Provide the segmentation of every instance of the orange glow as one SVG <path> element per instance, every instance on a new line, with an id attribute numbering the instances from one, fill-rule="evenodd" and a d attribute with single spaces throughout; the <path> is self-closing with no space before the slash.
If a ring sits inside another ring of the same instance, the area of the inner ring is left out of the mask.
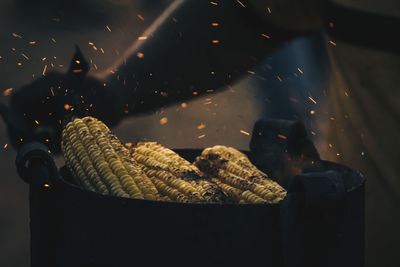
<path id="1" fill-rule="evenodd" d="M 207 134 L 203 134 L 199 136 L 198 135 L 198 139 L 204 138 L 206 135 Z"/>
<path id="2" fill-rule="evenodd" d="M 140 20 L 144 21 L 144 17 L 140 14 L 137 15 L 137 16 Z"/>
<path id="3" fill-rule="evenodd" d="M 307 97 L 315 104 L 317 104 L 317 102 L 311 97 Z"/>
<path id="4" fill-rule="evenodd" d="M 111 32 L 111 28 L 107 25 L 105 26 L 108 31 Z"/>
<path id="5" fill-rule="evenodd" d="M 43 70 L 42 74 L 44 77 L 47 69 L 47 66 L 46 64 Z"/>
<path id="6" fill-rule="evenodd" d="M 7 142 L 4 146 L 4 149 L 6 149 L 8 145 Z"/>
<path id="7" fill-rule="evenodd" d="M 243 130 L 240 130 L 240 133 L 250 136 L 250 133 L 247 132 Z"/>
<path id="8" fill-rule="evenodd" d="M 182 103 L 181 106 L 182 108 L 186 108 L 187 107 L 187 103 Z"/>
<path id="9" fill-rule="evenodd" d="M 198 128 L 196 129 L 199 129 L 200 130 L 205 128 L 206 126 L 206 125 L 202 123 L 196 127 Z"/>
<path id="10" fill-rule="evenodd" d="M 70 110 L 71 108 L 71 106 L 67 104 L 64 105 L 65 110 Z"/>
<path id="11" fill-rule="evenodd" d="M 212 43 L 216 44 L 219 43 L 219 40 L 212 40 Z"/>
<path id="12" fill-rule="evenodd" d="M 37 125 L 39 125 L 39 122 L 36 120 L 34 120 Z"/>
<path id="13" fill-rule="evenodd" d="M 219 25 L 219 23 L 218 23 L 215 22 L 210 24 L 214 27 L 220 26 Z"/>
<path id="14" fill-rule="evenodd" d="M 127 142 L 126 144 L 125 142 L 125 146 L 129 148 L 130 147 L 133 145 L 131 142 Z"/>
<path id="15" fill-rule="evenodd" d="M 44 183 L 44 187 L 45 187 L 49 188 L 50 186 L 50 185 L 46 183 L 45 185 Z"/>
<path id="16" fill-rule="evenodd" d="M 277 134 L 277 138 L 278 137 L 282 139 L 287 140 L 287 137 L 281 134 Z"/>
<path id="17" fill-rule="evenodd" d="M 165 125 L 168 121 L 168 118 L 166 117 L 164 117 L 160 119 L 160 123 L 161 125 Z"/>
<path id="18" fill-rule="evenodd" d="M 138 37 L 138 40 L 146 40 L 147 38 L 147 36 L 142 36 Z"/>
<path id="19" fill-rule="evenodd" d="M 12 93 L 13 89 L 14 88 L 9 88 L 3 91 L 3 96 L 8 96 Z"/>
<path id="20" fill-rule="evenodd" d="M 262 35 L 261 33 L 261 36 L 267 38 L 267 39 L 272 38 L 270 36 L 263 33 Z"/>
<path id="21" fill-rule="evenodd" d="M 336 43 L 332 41 L 328 41 L 334 46 L 336 46 Z"/>
<path id="22" fill-rule="evenodd" d="M 310 114 L 313 115 L 315 114 L 315 110 L 310 110 Z"/>
<path id="23" fill-rule="evenodd" d="M 198 95 L 198 93 L 199 92 L 195 91 L 191 94 L 196 95 Z"/>
<path id="24" fill-rule="evenodd" d="M 144 56 L 144 54 L 140 52 L 138 52 L 137 55 L 138 58 L 143 58 Z"/>

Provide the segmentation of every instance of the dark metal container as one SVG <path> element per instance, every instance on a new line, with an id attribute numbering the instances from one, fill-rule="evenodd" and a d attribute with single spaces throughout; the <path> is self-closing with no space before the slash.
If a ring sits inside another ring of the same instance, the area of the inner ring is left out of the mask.
<path id="1" fill-rule="evenodd" d="M 17 166 L 20 176 L 30 183 L 31 267 L 112 266 L 315 266 L 363 266 L 364 222 L 364 205 L 363 192 L 364 178 L 358 173 L 346 167 L 322 161 L 316 169 L 296 178 L 284 201 L 277 205 L 190 204 L 132 199 L 106 196 L 83 190 L 69 182 L 68 174 L 64 169 L 58 170 L 46 148 L 38 144 L 28 144 L 20 150 L 17 159 Z M 313 187 L 315 183 L 308 178 L 310 174 L 322 176 L 326 170 L 335 170 L 343 174 L 336 183 L 332 184 L 330 178 L 319 177 L 318 189 L 326 190 L 324 196 L 315 194 Z M 182 156 L 191 161 L 200 154 L 200 150 L 175 150 Z M 339 181 L 344 177 L 346 182 Z"/>

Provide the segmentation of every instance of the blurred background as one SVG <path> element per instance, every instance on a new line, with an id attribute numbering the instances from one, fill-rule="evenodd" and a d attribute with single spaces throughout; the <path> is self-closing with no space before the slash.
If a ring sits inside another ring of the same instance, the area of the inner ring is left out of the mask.
<path id="1" fill-rule="evenodd" d="M 235 80 L 212 93 L 126 118 L 112 130 L 125 142 L 134 142 L 140 139 L 154 140 L 170 148 L 200 148 L 220 144 L 248 150 L 253 125 L 258 119 L 271 118 L 299 120 L 304 123 L 322 158 L 340 162 L 362 171 L 372 182 L 367 185 L 367 205 L 366 226 L 367 266 L 399 266 L 394 251 L 398 251 L 400 242 L 396 224 L 398 220 L 396 205 L 399 199 L 399 186 L 396 170 L 388 158 L 398 158 L 394 151 L 400 151 L 399 143 L 396 138 L 399 131 L 399 109 L 389 107 L 398 106 L 400 100 L 398 91 L 400 64 L 398 53 L 334 40 L 326 33 L 326 29 L 321 27 L 306 34 L 297 34 L 266 55 Z M 9 96 L 14 91 L 51 71 L 65 72 L 68 68 L 77 44 L 90 64 L 90 75 L 98 77 L 108 70 L 163 12 L 174 0 L 147 1 L 131 0 L 78 0 L 60 1 L 38 0 L 2 0 L 0 4 L 0 103 L 7 103 Z M 2 171 L 0 183 L 0 266 L 29 266 L 29 215 L 28 186 L 17 175 L 14 163 L 16 151 L 9 143 L 4 121 L 0 119 L 0 164 Z M 335 0 L 334 2 L 353 9 L 400 18 L 400 9 L 396 0 L 375 1 Z M 372 162 L 386 162 L 388 172 L 374 172 L 365 167 Z M 272 8 L 259 9 L 267 16 L 274 16 L 274 1 L 266 1 Z M 366 124 L 358 125 L 370 119 L 376 124 L 383 123 L 378 133 Z M 166 19 L 184 26 L 185 22 L 171 16 Z M 210 5 L 223 5 L 225 1 L 211 1 Z M 379 29 L 392 34 L 397 30 Z M 349 141 L 353 152 L 346 152 Z M 374 113 L 374 118 L 359 115 Z M 57 157 L 58 166 L 62 165 L 62 158 Z M 370 143 L 377 138 L 383 142 Z M 364 109 L 353 109 L 360 106 Z"/>

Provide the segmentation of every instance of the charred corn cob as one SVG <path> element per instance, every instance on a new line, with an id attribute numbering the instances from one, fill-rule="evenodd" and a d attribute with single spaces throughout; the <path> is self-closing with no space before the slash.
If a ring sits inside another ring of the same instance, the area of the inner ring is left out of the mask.
<path id="1" fill-rule="evenodd" d="M 92 117 L 86 117 L 82 119 L 77 118 L 67 124 L 62 134 L 62 151 L 67 165 L 75 179 L 86 189 L 103 194 L 109 194 L 117 196 L 145 199 L 158 199 L 158 192 L 155 186 L 144 173 L 136 162 L 130 158 L 129 152 L 102 122 Z"/>
<path id="2" fill-rule="evenodd" d="M 256 168 L 243 153 L 233 148 L 222 146 L 216 146 L 203 150 L 201 156 L 197 158 L 195 164 L 200 170 L 214 178 L 214 179 L 224 192 L 237 202 L 242 203 L 277 203 L 283 199 L 286 195 L 286 191 L 275 182 L 269 179 L 267 175 Z"/>
<path id="3" fill-rule="evenodd" d="M 141 164 L 145 172 L 152 180 L 161 194 L 165 194 L 172 200 L 178 201 L 201 202 L 226 202 L 228 199 L 218 186 L 212 182 L 200 176 L 200 171 L 192 164 L 173 151 L 155 142 L 139 142 L 137 145 L 131 148 L 131 154 L 132 158 Z"/>

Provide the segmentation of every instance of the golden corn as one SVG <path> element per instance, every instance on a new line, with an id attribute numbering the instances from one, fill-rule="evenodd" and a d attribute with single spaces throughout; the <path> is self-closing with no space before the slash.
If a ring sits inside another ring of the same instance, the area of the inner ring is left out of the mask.
<path id="1" fill-rule="evenodd" d="M 173 151 L 155 142 L 139 142 L 137 145 L 131 148 L 131 155 L 133 159 L 142 164 L 144 172 L 152 179 L 153 183 L 157 180 L 161 180 L 164 184 L 159 183 L 155 185 L 161 194 L 165 194 L 160 191 L 159 185 L 165 186 L 164 185 L 177 190 L 186 196 L 190 202 L 226 202 L 228 199 L 221 189 L 217 185 L 201 176 L 198 168 L 183 158 Z M 177 195 L 170 193 L 174 191 L 163 191 L 173 195 L 167 195 L 173 200 L 177 198 Z"/>
<path id="2" fill-rule="evenodd" d="M 201 156 L 197 158 L 195 164 L 199 169 L 219 182 L 217 183 L 225 193 L 238 203 L 277 203 L 283 199 L 286 195 L 286 191 L 277 183 L 269 179 L 267 175 L 256 168 L 243 153 L 233 148 L 222 146 L 216 146 L 203 150 Z"/>
<path id="3" fill-rule="evenodd" d="M 75 179 L 86 189 L 103 194 L 110 194 L 116 196 L 137 198 L 144 199 L 158 199 L 158 192 L 155 186 L 144 173 L 136 162 L 130 158 L 129 152 L 102 122 L 92 117 L 86 117 L 82 119 L 77 118 L 67 124 L 62 134 L 62 149 L 65 159 L 67 165 Z"/>

